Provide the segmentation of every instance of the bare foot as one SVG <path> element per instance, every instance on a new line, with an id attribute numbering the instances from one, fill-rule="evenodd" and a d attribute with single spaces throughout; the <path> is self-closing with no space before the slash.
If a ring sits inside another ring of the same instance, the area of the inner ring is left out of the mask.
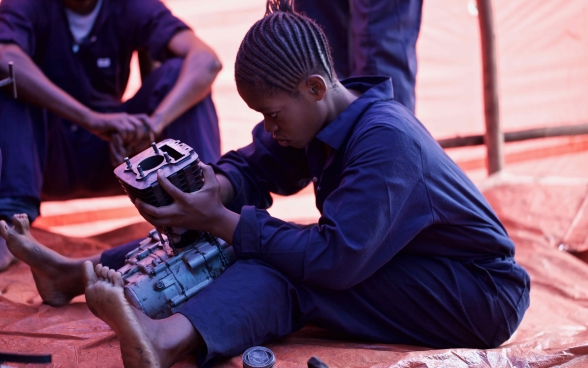
<path id="1" fill-rule="evenodd" d="M 0 235 L 6 242 L 8 250 L 17 258 L 30 266 L 39 294 L 45 303 L 54 306 L 58 306 L 66 304 L 74 297 L 83 293 L 83 286 L 80 271 L 81 260 L 73 260 L 62 256 L 38 242 L 31 234 L 29 221 L 27 216 L 23 214 L 18 214 L 13 216 L 12 220 L 14 227 L 10 228 L 4 221 L 0 221 Z"/>
<path id="2" fill-rule="evenodd" d="M 157 338 L 160 336 L 146 334 L 146 327 L 143 322 L 149 323 L 149 321 L 139 321 L 136 310 L 127 302 L 124 296 L 123 283 L 121 274 L 99 264 L 94 268 L 91 262 L 84 262 L 82 272 L 86 287 L 85 291 L 87 304 L 92 313 L 105 322 L 115 331 L 119 339 L 124 367 L 162 367 L 163 365 L 156 346 L 150 338 Z"/>
<path id="3" fill-rule="evenodd" d="M 0 272 L 2 272 L 6 270 L 13 263 L 17 261 L 17 260 L 12 254 L 7 247 L 6 242 L 3 238 L 0 238 Z"/>

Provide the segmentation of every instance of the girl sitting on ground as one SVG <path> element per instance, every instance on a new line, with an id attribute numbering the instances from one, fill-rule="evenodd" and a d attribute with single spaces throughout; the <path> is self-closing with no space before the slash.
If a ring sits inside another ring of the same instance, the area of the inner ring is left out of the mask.
<path id="1" fill-rule="evenodd" d="M 526 271 L 514 261 L 514 245 L 486 200 L 410 111 L 393 100 L 391 79 L 375 76 L 338 81 L 333 69 L 328 43 L 321 29 L 311 20 L 292 11 L 291 0 L 269 0 L 266 16 L 251 27 L 241 44 L 234 67 L 238 92 L 249 107 L 263 114 L 264 121 L 255 127 L 251 145 L 225 154 L 215 166 L 202 165 L 206 182 L 199 192 L 184 194 L 161 175 L 158 180 L 175 201 L 172 205 L 156 208 L 137 200 L 138 211 L 154 226 L 174 226 L 206 231 L 232 244 L 239 260 L 185 305 L 179 313 L 163 320 L 153 320 L 131 307 L 124 297 L 121 275 L 115 271 L 135 244 L 115 248 L 87 260 L 65 258 L 40 245 L 29 235 L 27 216 L 15 216 L 13 229 L 1 223 L 0 231 L 14 255 L 30 265 L 44 302 L 60 306 L 85 290 L 88 307 L 118 333 L 125 367 L 170 366 L 189 353 L 196 352 L 199 366 L 207 366 L 219 358 L 239 354 L 251 346 L 263 344 L 296 331 L 309 323 L 356 338 L 382 343 L 419 345 L 435 348 L 494 348 L 511 337 L 528 307 L 530 282 Z M 312 182 L 320 215 L 317 225 L 303 227 L 274 218 L 263 209 L 272 205 L 270 193 L 292 195 Z"/>

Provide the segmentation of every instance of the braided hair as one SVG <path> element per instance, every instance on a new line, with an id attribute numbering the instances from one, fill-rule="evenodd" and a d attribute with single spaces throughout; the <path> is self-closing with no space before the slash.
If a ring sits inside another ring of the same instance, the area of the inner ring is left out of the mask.
<path id="1" fill-rule="evenodd" d="M 325 76 L 331 84 L 336 78 L 326 36 L 320 27 L 312 20 L 305 16 L 296 13 L 293 9 L 293 0 L 267 0 L 265 16 L 251 27 L 244 38 L 240 46 L 235 63 L 235 79 L 237 83 L 246 82 L 267 92 L 284 91 L 296 96 L 298 84 L 311 74 L 319 74 Z"/>

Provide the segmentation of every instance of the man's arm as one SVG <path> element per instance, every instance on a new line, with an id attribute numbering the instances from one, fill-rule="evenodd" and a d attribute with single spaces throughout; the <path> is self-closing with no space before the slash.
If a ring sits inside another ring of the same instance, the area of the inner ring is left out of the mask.
<path id="1" fill-rule="evenodd" d="M 40 69 L 32 60 L 18 45 L 12 44 L 0 43 L 0 71 L 3 75 L 8 73 L 8 63 L 13 62 L 17 81 L 18 97 L 48 110 L 70 121 L 83 127 L 104 139 L 109 139 L 111 134 L 118 133 L 126 140 L 137 139 L 139 134 L 145 130 L 143 122 L 139 118 L 123 113 L 103 114 L 93 111 L 79 102 L 48 79 Z"/>
<path id="2" fill-rule="evenodd" d="M 168 43 L 168 50 L 173 54 L 184 58 L 184 62 L 175 85 L 155 110 L 151 116 L 156 135 L 160 133 L 174 120 L 209 94 L 211 89 L 211 85 L 222 68 L 222 64 L 213 50 L 195 35 L 192 30 L 184 30 L 175 34 Z"/>

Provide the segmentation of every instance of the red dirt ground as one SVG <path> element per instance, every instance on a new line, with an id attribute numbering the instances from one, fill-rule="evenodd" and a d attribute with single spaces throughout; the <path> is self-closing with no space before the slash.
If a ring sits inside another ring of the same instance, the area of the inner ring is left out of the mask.
<path id="1" fill-rule="evenodd" d="M 532 278 L 531 307 L 513 338 L 499 348 L 487 350 L 463 349 L 439 350 L 342 340 L 328 332 L 310 327 L 269 345 L 278 358 L 276 367 L 304 367 L 309 357 L 315 354 L 332 367 L 504 367 L 588 366 L 588 265 L 583 261 L 588 259 L 588 137 L 556 138 L 506 145 L 506 171 L 488 179 L 485 171 L 483 147 L 447 150 L 481 189 L 503 222 L 517 246 L 517 261 L 526 267 Z M 506 130 L 561 123 L 580 122 L 587 117 L 585 59 L 584 18 L 565 14 L 587 14 L 586 3 L 578 2 L 561 6 L 554 0 L 532 2 L 535 12 L 529 12 L 530 1 L 517 2 L 496 0 L 501 50 L 503 123 Z M 466 0 L 426 1 L 419 50 L 420 61 L 417 91 L 417 115 L 437 138 L 482 132 L 482 121 L 479 58 L 474 18 L 468 18 Z M 117 339 L 109 328 L 89 312 L 82 296 L 66 307 L 55 308 L 42 304 L 27 266 L 19 263 L 0 276 L 0 351 L 53 354 L 54 367 L 116 367 L 122 364 Z M 262 15 L 264 0 L 219 0 L 212 2 L 188 0 L 167 0 L 167 4 L 194 28 L 200 36 L 216 49 L 225 66 L 214 86 L 213 92 L 221 123 L 223 152 L 248 144 L 251 128 L 261 117 L 247 109 L 236 93 L 232 77 L 233 61 L 240 40 L 250 25 Z M 34 234 L 39 240 L 60 252 L 72 256 L 85 256 L 143 235 L 152 227 L 142 221 L 126 196 L 106 198 L 43 203 L 41 217 L 35 223 Z M 270 213 L 286 220 L 312 223 L 317 217 L 312 190 L 306 189 L 294 197 L 277 197 Z M 568 24 L 562 30 L 530 42 L 520 41 L 525 34 L 543 35 L 545 27 L 553 27 L 556 22 Z M 555 72 L 528 85 L 525 70 L 548 69 L 551 64 Z M 582 61 L 559 70 L 555 56 L 570 55 Z M 548 44 L 558 44 L 548 58 L 536 58 L 534 53 Z M 241 367 L 240 356 L 219 364 L 224 367 Z M 139 82 L 135 72 L 128 91 L 131 95 Z M 554 81 L 553 87 L 544 91 L 534 85 Z M 192 356 L 175 367 L 193 367 Z M 556 14 L 548 21 L 540 22 L 536 19 L 547 14 Z M 579 98 L 563 97 L 579 89 Z M 506 31 L 521 37 L 500 37 Z M 523 57 L 537 62 L 533 64 L 521 62 Z M 583 41 L 579 47 L 573 40 Z M 562 78 L 562 70 L 570 74 Z"/>

